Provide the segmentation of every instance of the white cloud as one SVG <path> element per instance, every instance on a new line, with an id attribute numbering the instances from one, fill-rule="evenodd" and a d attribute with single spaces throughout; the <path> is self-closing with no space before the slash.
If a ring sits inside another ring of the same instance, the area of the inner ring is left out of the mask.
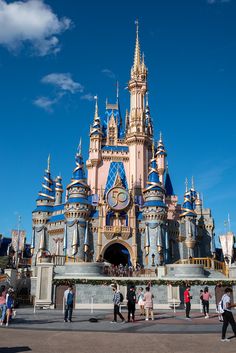
<path id="1" fill-rule="evenodd" d="M 84 88 L 80 83 L 73 81 L 73 80 L 70 73 L 52 73 L 48 75 L 43 77 L 41 80 L 41 82 L 47 84 L 51 84 L 63 91 L 68 91 L 73 94 L 77 92 L 83 92 Z"/>
<path id="2" fill-rule="evenodd" d="M 53 112 L 53 106 L 62 98 L 64 94 L 62 93 L 60 93 L 54 98 L 53 99 L 48 97 L 42 96 L 37 98 L 37 99 L 33 101 L 34 105 L 35 105 L 43 109 L 48 112 Z"/>
<path id="3" fill-rule="evenodd" d="M 0 43 L 9 49 L 15 51 L 20 49 L 24 44 L 28 43 L 33 47 L 35 54 L 42 56 L 52 53 L 56 53 L 61 50 L 57 36 L 66 30 L 71 27 L 72 23 L 70 19 L 65 17 L 60 19 L 58 17 L 52 10 L 52 9 L 41 0 L 36 0 L 16 1 L 8 3 L 4 0 L 0 0 Z"/>
<path id="4" fill-rule="evenodd" d="M 87 93 L 89 94 L 86 94 L 80 97 L 82 100 L 94 101 L 94 95 L 91 94 L 91 93 Z"/>
<path id="5" fill-rule="evenodd" d="M 110 69 L 103 69 L 102 72 L 104 74 L 108 77 L 112 79 L 115 79 L 116 76 L 115 75 Z"/>

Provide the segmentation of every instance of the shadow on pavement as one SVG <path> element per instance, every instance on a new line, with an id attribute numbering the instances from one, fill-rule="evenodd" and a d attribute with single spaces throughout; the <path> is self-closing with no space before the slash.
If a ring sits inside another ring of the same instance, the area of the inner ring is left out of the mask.
<path id="1" fill-rule="evenodd" d="M 31 348 L 27 346 L 24 346 L 20 347 L 0 347 L 0 352 L 3 353 L 17 353 L 31 351 Z"/>

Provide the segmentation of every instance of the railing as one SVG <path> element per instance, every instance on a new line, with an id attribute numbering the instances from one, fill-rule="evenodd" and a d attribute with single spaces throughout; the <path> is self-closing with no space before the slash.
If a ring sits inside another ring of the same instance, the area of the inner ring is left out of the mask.
<path id="1" fill-rule="evenodd" d="M 60 255 L 53 255 L 52 258 L 53 264 L 56 266 L 64 266 L 66 261 L 66 256 Z"/>
<path id="2" fill-rule="evenodd" d="M 175 262 L 175 264 L 193 264 L 204 265 L 202 266 L 206 269 L 211 269 L 220 272 L 226 276 L 228 277 L 229 273 L 228 268 L 225 263 L 226 262 L 221 262 L 217 260 L 207 257 L 205 258 L 195 258 L 185 259 L 181 259 Z"/>

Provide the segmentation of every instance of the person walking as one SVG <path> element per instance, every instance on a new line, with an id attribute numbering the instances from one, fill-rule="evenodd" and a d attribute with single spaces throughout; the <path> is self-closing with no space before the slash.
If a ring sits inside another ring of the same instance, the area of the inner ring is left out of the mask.
<path id="1" fill-rule="evenodd" d="M 125 320 L 123 316 L 120 312 L 120 307 L 122 300 L 123 302 L 122 297 L 123 297 L 118 289 L 117 290 L 117 285 L 113 285 L 112 288 L 112 289 L 114 293 L 113 297 L 114 311 L 114 317 L 113 321 L 110 322 L 113 323 L 117 323 L 117 314 L 121 319 L 123 324 L 124 322 L 125 324 Z"/>
<path id="2" fill-rule="evenodd" d="M 143 289 L 141 286 L 138 291 L 138 303 L 140 310 L 140 316 L 144 315 L 144 296 Z"/>
<path id="3" fill-rule="evenodd" d="M 135 311 L 136 299 L 136 295 L 134 286 L 131 286 L 127 293 L 127 298 L 128 316 L 128 322 L 130 322 L 130 316 L 132 316 L 132 320 L 134 323 L 135 319 Z"/>
<path id="4" fill-rule="evenodd" d="M 186 319 L 191 319 L 189 315 L 190 315 L 191 306 L 191 302 L 192 296 L 190 294 L 190 286 L 187 286 L 186 290 L 184 292 L 184 300 L 186 312 Z"/>
<path id="5" fill-rule="evenodd" d="M 74 301 L 74 296 L 73 289 L 71 285 L 69 285 L 67 290 L 65 290 L 64 295 L 64 309 L 65 307 L 64 316 L 64 322 L 72 322 L 72 316 Z"/>
<path id="6" fill-rule="evenodd" d="M 10 325 L 9 324 L 10 318 L 11 318 L 14 305 L 14 290 L 10 288 L 8 291 L 7 295 L 6 296 L 6 310 L 7 308 L 6 315 L 6 326 Z"/>
<path id="7" fill-rule="evenodd" d="M 154 320 L 153 305 L 153 300 L 154 296 L 153 295 L 150 291 L 150 286 L 146 287 L 146 292 L 145 292 L 143 300 L 144 300 L 145 304 L 146 317 L 146 321 L 150 320 L 149 319 L 150 314 L 151 315 L 151 319 Z"/>
<path id="8" fill-rule="evenodd" d="M 209 317 L 209 299 L 213 297 L 212 296 L 210 292 L 209 294 L 208 287 L 205 287 L 203 292 L 202 295 L 202 300 L 203 310 L 205 318 L 206 319 L 210 318 Z"/>
<path id="9" fill-rule="evenodd" d="M 222 314 L 223 318 L 222 333 L 221 341 L 223 342 L 227 342 L 231 341 L 227 338 L 226 337 L 226 333 L 228 325 L 230 324 L 234 333 L 235 338 L 236 336 L 236 325 L 233 314 L 232 313 L 231 308 L 236 307 L 236 304 L 231 303 L 231 299 L 230 294 L 232 293 L 232 289 L 231 288 L 227 288 L 225 289 L 225 293 L 222 297 L 220 305 L 224 311 Z"/>
<path id="10" fill-rule="evenodd" d="M 3 286 L 1 286 L 0 291 L 0 308 L 1 312 L 0 325 L 3 325 L 5 319 L 7 307 L 6 306 L 6 297 L 7 293 L 6 288 L 3 284 Z"/>

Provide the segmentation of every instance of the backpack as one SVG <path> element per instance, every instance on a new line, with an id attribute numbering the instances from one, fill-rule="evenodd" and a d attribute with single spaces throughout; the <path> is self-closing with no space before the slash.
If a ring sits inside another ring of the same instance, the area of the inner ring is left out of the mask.
<path id="1" fill-rule="evenodd" d="M 222 314 L 223 312 L 224 314 L 223 304 L 223 300 L 221 299 L 218 305 L 217 310 L 218 308 L 218 313 Z"/>
<path id="2" fill-rule="evenodd" d="M 120 303 L 122 303 L 124 299 L 124 297 L 122 293 L 120 293 Z"/>

